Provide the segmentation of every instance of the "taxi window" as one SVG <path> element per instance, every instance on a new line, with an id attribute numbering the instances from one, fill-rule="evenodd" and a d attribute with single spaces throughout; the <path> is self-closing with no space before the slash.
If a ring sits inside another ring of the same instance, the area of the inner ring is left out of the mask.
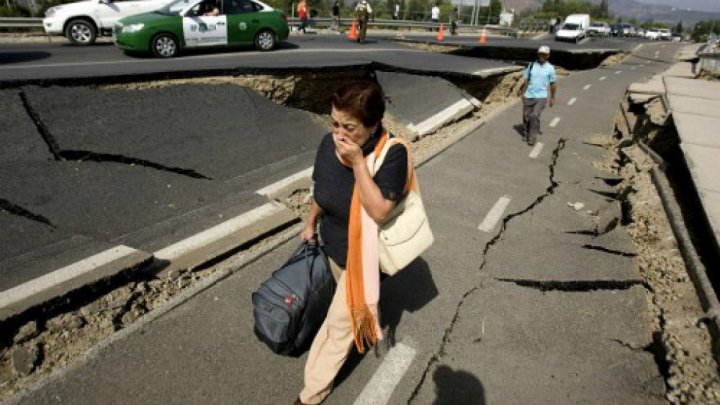
<path id="1" fill-rule="evenodd" d="M 225 10 L 226 14 L 239 14 L 252 12 L 257 11 L 254 4 L 249 0 L 226 0 L 225 4 L 226 4 Z"/>

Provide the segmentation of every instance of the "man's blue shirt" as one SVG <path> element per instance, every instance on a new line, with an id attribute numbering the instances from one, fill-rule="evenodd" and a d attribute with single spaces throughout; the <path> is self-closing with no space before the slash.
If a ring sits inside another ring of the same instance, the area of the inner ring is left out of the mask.
<path id="1" fill-rule="evenodd" d="M 528 82 L 527 90 L 524 95 L 525 98 L 548 98 L 548 87 L 551 83 L 555 83 L 557 79 L 554 66 L 548 62 L 541 64 L 537 62 L 533 62 L 532 70 L 529 74 L 530 69 L 529 67 L 524 71 L 524 76 Z"/>

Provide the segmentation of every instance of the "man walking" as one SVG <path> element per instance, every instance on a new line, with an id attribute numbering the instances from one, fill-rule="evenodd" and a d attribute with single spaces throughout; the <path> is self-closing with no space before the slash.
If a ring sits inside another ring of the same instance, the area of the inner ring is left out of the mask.
<path id="1" fill-rule="evenodd" d="M 365 0 L 360 0 L 357 5 L 355 11 L 355 16 L 358 22 L 358 35 L 357 42 L 363 44 L 365 43 L 366 37 L 367 25 L 371 15 L 373 11 L 369 3 Z"/>
<path id="2" fill-rule="evenodd" d="M 332 8 L 332 17 L 333 21 L 330 28 L 332 30 L 338 30 L 339 26 L 340 10 L 340 6 L 339 1 L 336 0 Z"/>
<path id="3" fill-rule="evenodd" d="M 536 61 L 530 63 L 524 74 L 524 79 L 521 89 L 523 104 L 523 117 L 524 137 L 528 144 L 532 146 L 537 142 L 537 137 L 541 134 L 540 127 L 540 116 L 547 104 L 552 108 L 555 102 L 556 86 L 557 79 L 554 66 L 548 62 L 550 51 L 549 46 L 541 46 L 538 51 Z M 550 97 L 548 102 L 548 92 Z"/>

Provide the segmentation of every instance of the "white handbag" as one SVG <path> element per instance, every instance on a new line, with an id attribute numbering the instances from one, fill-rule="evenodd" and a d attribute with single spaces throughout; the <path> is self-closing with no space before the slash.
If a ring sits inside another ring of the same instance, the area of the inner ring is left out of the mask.
<path id="1" fill-rule="evenodd" d="M 419 191 L 412 188 L 403 199 L 399 201 L 385 222 L 379 225 L 379 251 L 380 267 L 383 272 L 392 276 L 407 266 L 429 248 L 432 244 L 434 239 Z M 408 157 L 408 178 L 417 183 L 415 172 L 408 145 L 397 138 L 389 138 L 386 142 L 378 157 L 369 163 L 373 178 L 381 166 L 391 146 L 396 143 L 403 143 L 407 149 Z"/>

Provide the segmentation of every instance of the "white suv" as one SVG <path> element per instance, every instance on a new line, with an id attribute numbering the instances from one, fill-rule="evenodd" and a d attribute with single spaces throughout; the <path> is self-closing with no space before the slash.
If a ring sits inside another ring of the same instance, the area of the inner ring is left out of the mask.
<path id="1" fill-rule="evenodd" d="M 92 45 L 98 35 L 111 35 L 113 24 L 121 18 L 157 10 L 171 0 L 88 0 L 78 2 L 65 4 L 53 7 L 47 10 L 43 22 L 43 26 L 47 34 L 66 36 L 74 45 Z"/>
<path id="2" fill-rule="evenodd" d="M 659 29 L 655 28 L 651 28 L 647 30 L 645 34 L 645 38 L 651 40 L 656 40 L 660 39 L 660 34 Z"/>

